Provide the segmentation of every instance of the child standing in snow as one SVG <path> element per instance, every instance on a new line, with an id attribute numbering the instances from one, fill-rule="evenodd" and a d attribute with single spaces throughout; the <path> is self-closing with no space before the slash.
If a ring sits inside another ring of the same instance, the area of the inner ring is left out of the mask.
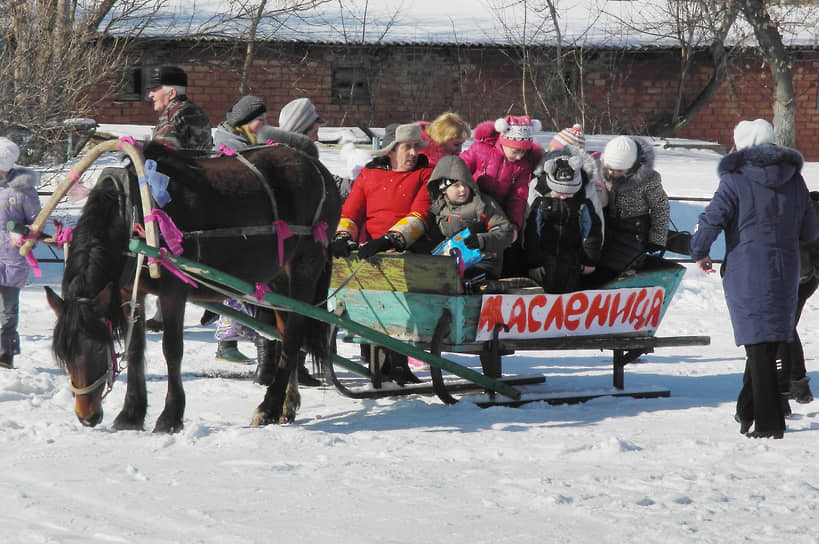
<path id="1" fill-rule="evenodd" d="M 20 235 L 8 232 L 6 226 L 8 221 L 29 225 L 33 222 L 40 210 L 40 203 L 36 189 L 40 176 L 33 170 L 14 165 L 20 154 L 18 146 L 12 141 L 4 137 L 0 137 L 0 367 L 13 368 L 13 356 L 20 353 L 19 335 L 17 331 L 19 320 L 19 301 L 20 291 L 28 279 L 29 266 L 24 257 L 20 256 L 18 247 L 22 241 Z"/>
<path id="2" fill-rule="evenodd" d="M 469 228 L 471 235 L 463 242 L 471 249 L 481 248 L 482 260 L 467 270 L 467 275 L 472 276 L 484 271 L 490 279 L 498 279 L 502 268 L 504 249 L 512 243 L 514 228 L 499 205 L 492 198 L 482 194 L 463 160 L 457 156 L 449 155 L 441 158 L 435 168 L 427 185 L 432 202 L 430 209 L 436 228 L 431 235 L 438 235 L 438 241 L 451 237 L 465 228 Z"/>

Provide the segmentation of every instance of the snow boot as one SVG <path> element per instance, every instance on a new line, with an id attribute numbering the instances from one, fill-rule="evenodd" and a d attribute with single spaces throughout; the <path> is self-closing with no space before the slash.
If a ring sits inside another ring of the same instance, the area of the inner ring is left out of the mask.
<path id="1" fill-rule="evenodd" d="M 805 376 L 797 380 L 792 380 L 790 384 L 790 395 L 792 399 L 801 404 L 806 404 L 812 402 L 814 398 L 809 386 L 810 376 Z"/>
<path id="2" fill-rule="evenodd" d="M 740 424 L 740 434 L 747 434 L 753 424 L 753 419 L 742 419 L 738 412 L 734 417 L 735 421 Z"/>
<path id="3" fill-rule="evenodd" d="M 5 368 L 12 369 L 14 368 L 13 361 L 13 355 L 5 352 L 1 352 L 0 355 L 0 367 Z"/>
<path id="4" fill-rule="evenodd" d="M 253 361 L 240 352 L 238 350 L 237 341 L 233 340 L 234 341 L 219 341 L 217 346 L 216 359 L 236 363 L 247 364 Z"/>
<path id="5" fill-rule="evenodd" d="M 158 313 L 151 318 L 147 320 L 145 326 L 147 331 L 154 332 L 162 332 L 164 328 L 164 324 L 161 315 Z"/>

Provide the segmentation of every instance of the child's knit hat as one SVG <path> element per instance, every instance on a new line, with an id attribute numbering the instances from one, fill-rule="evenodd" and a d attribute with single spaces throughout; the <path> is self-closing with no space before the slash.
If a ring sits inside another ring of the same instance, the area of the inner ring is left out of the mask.
<path id="1" fill-rule="evenodd" d="M 494 126 L 500 135 L 499 140 L 502 145 L 513 148 L 527 150 L 532 148 L 534 133 L 540 131 L 542 126 L 539 120 L 533 120 L 528 116 L 508 116 L 504 118 L 497 119 Z"/>
<path id="2" fill-rule="evenodd" d="M 548 149 L 549 151 L 561 149 L 567 145 L 573 145 L 581 148 L 585 148 L 585 140 L 581 124 L 575 124 L 571 127 L 565 128 L 556 134 L 550 142 Z"/>
<path id="3" fill-rule="evenodd" d="M 582 182 L 582 178 L 581 174 L 582 164 L 578 157 L 572 156 L 570 157 L 560 157 L 548 160 L 544 165 L 544 171 L 547 177 L 546 181 L 548 186 L 553 192 L 565 194 L 574 194 L 581 188 Z"/>

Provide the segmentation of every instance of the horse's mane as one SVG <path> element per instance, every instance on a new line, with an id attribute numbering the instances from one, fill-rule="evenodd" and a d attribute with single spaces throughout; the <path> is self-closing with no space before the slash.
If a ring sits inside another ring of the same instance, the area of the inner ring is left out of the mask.
<path id="1" fill-rule="evenodd" d="M 125 195 L 115 182 L 108 178 L 102 178 L 90 193 L 77 223 L 73 228 L 73 236 L 62 280 L 62 295 L 65 302 L 55 328 L 53 350 L 56 360 L 63 366 L 69 355 L 75 353 L 80 331 L 103 342 L 108 336 L 107 325 L 100 320 L 91 303 L 103 289 L 110 285 L 111 289 L 110 302 L 104 317 L 110 322 L 115 338 L 121 335 L 124 325 L 124 319 L 120 307 L 119 283 L 126 258 L 124 252 L 127 243 L 129 220 L 123 215 Z"/>

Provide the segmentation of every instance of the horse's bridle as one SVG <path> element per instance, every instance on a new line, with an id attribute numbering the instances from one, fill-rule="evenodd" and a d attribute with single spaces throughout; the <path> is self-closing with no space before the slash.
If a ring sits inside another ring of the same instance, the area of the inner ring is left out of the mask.
<path id="1" fill-rule="evenodd" d="M 88 394 L 103 386 L 107 386 L 101 397 L 101 400 L 105 398 L 112 389 L 114 380 L 117 374 L 116 363 L 117 356 L 113 344 L 113 335 L 111 322 L 106 320 L 106 324 L 111 335 L 111 342 L 110 349 L 107 350 L 107 358 L 106 371 L 98 378 L 94 382 L 87 386 L 79 388 L 74 385 L 69 374 L 69 386 L 74 396 L 80 396 Z"/>

